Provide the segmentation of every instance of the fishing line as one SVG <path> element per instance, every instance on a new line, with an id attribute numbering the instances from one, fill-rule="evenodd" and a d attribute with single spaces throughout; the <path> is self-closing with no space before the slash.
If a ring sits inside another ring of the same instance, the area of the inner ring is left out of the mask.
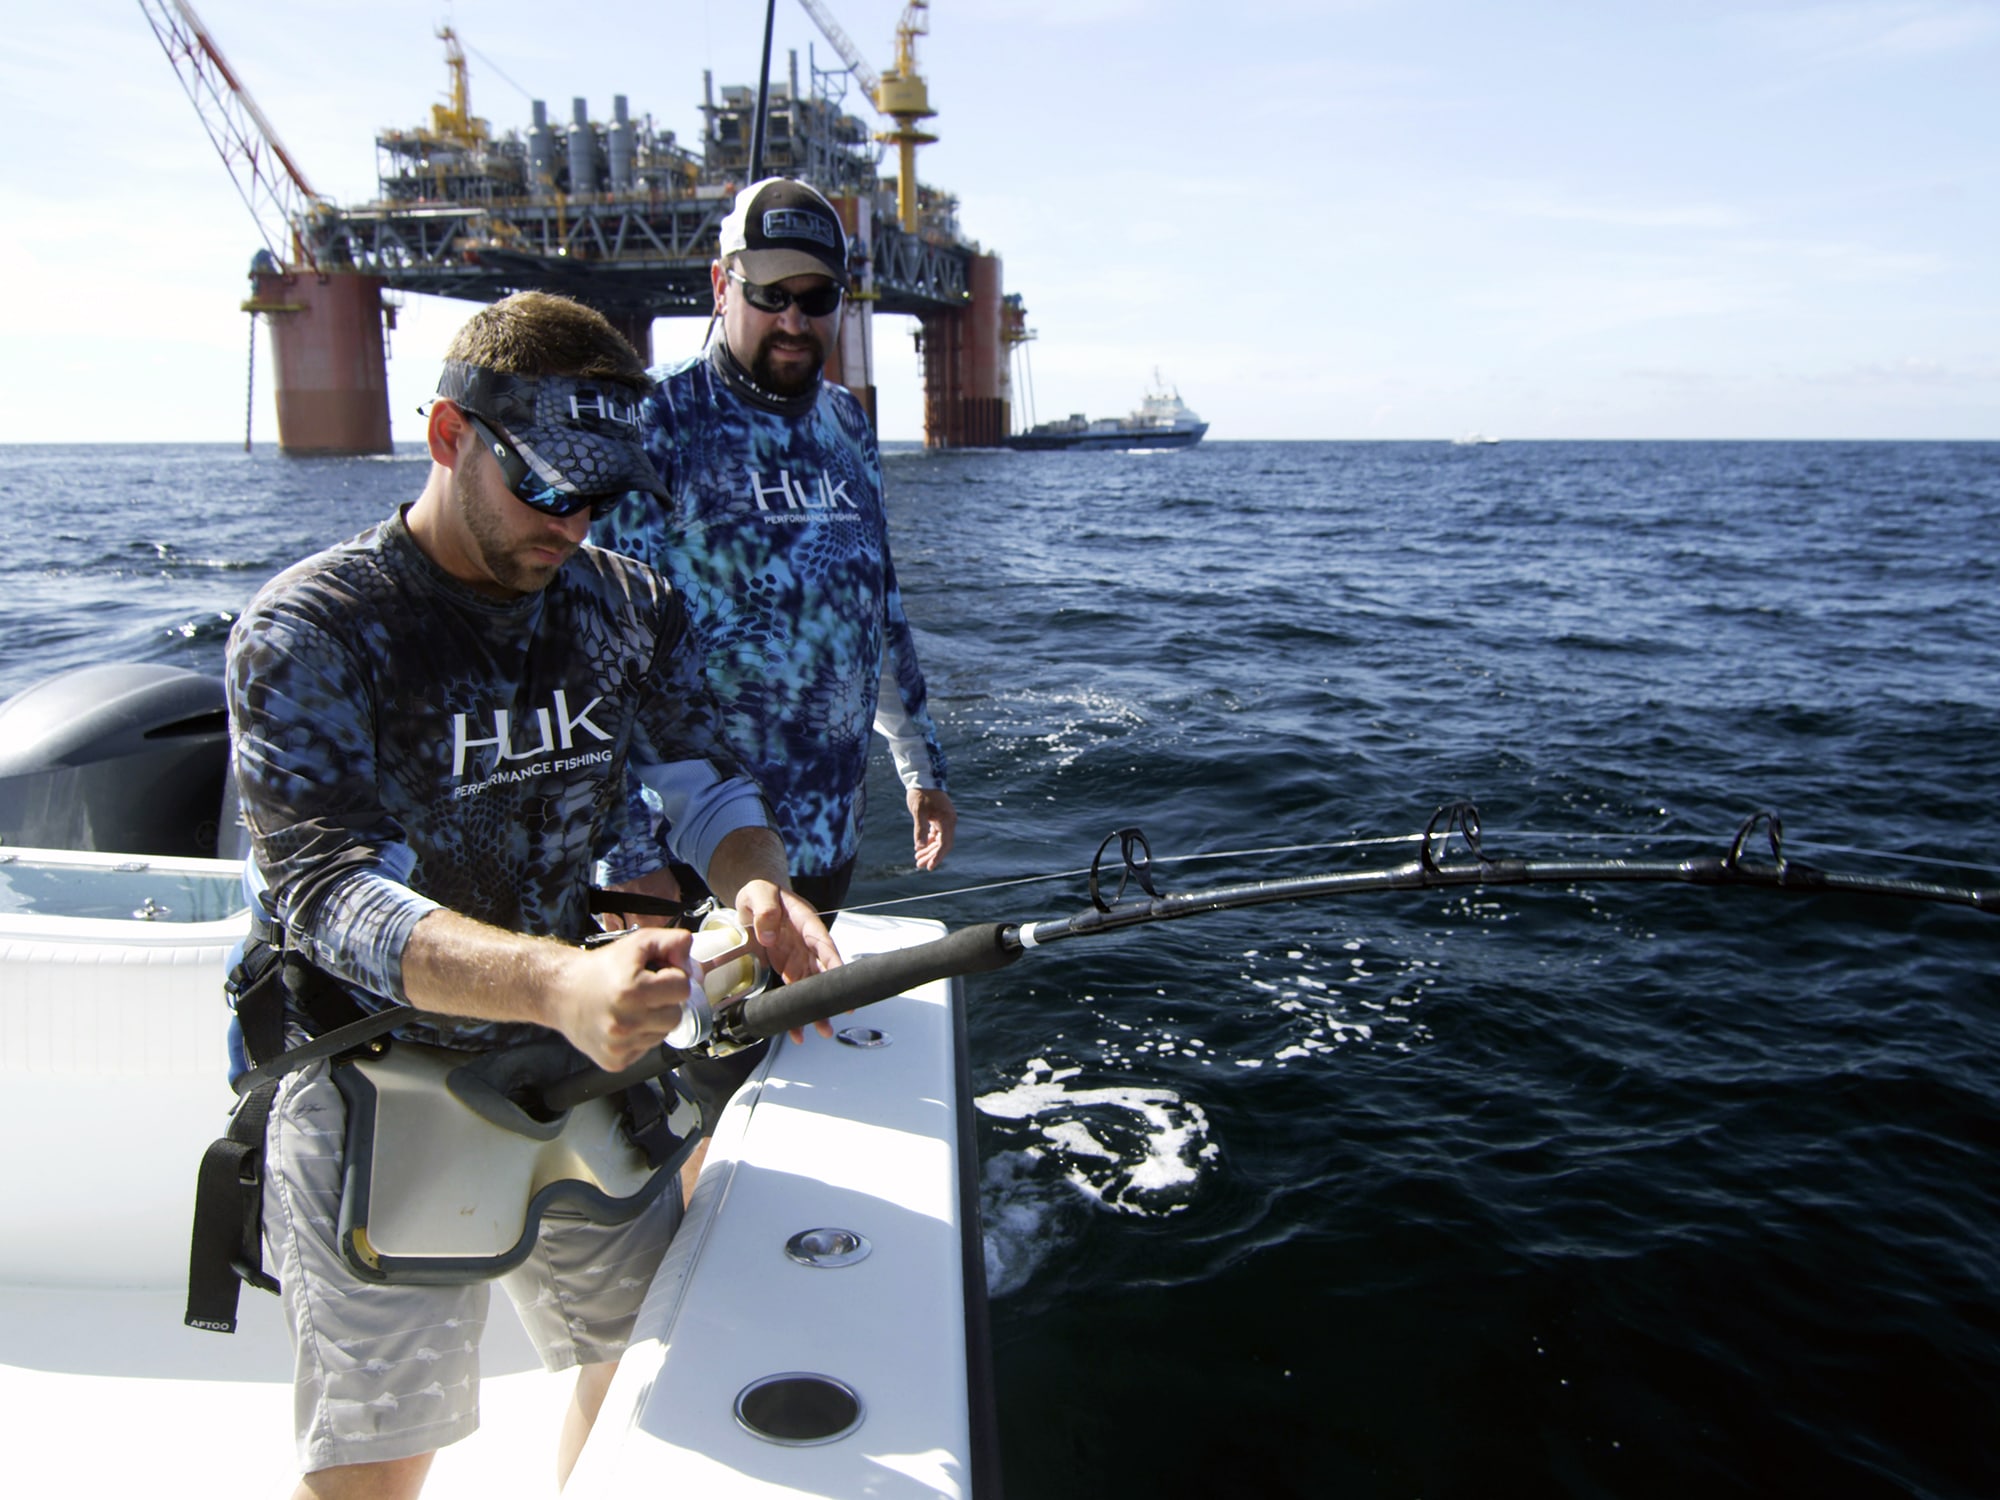
<path id="1" fill-rule="evenodd" d="M 1089 875 L 1088 867 L 1076 870 L 1018 877 L 935 892 L 925 892 L 898 898 L 890 898 L 863 904 L 847 904 L 838 909 L 844 912 L 865 912 L 912 904 L 946 900 L 953 897 L 1013 887 L 1045 883 Z"/>
<path id="2" fill-rule="evenodd" d="M 1206 861 L 1413 843 L 1423 839 L 1420 833 L 1233 850 L 1213 851 L 1154 858 L 1156 865 L 1190 864 Z M 1008 878 L 983 884 L 844 906 L 839 910 L 860 912 L 931 901 L 941 901 L 957 896 L 1013 887 L 1086 877 L 1091 873 L 1090 866 L 1071 870 Z"/>
<path id="3" fill-rule="evenodd" d="M 1805 840 L 1788 840 L 1792 847 L 1824 852 L 1844 854 L 1895 862 L 1904 862 L 1985 874 L 1992 869 L 1992 865 L 1944 858 L 1823 843 Z"/>

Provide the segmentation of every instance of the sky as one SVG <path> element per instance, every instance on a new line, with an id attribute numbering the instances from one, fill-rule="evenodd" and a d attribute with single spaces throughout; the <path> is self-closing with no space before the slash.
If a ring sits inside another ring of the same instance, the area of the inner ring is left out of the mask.
<path id="1" fill-rule="evenodd" d="M 1157 369 L 1225 439 L 2000 439 L 2000 0 L 1519 0 L 936 0 L 917 56 L 938 115 L 918 175 L 961 198 L 961 227 L 1001 259 L 1036 334 L 1014 399 L 1039 418 L 1129 411 Z M 0 70 L 17 131 L 0 173 L 11 223 L 0 250 L 7 285 L 0 442 L 233 441 L 245 431 L 248 319 L 239 309 L 257 230 L 135 0 L 72 0 L 14 8 Z M 527 126 L 532 97 L 566 120 L 574 96 L 605 119 L 614 93 L 689 141 L 699 139 L 702 74 L 754 87 L 765 12 L 758 0 L 653 0 L 644 6 L 558 6 L 521 0 L 196 0 L 201 18 L 316 190 L 347 206 L 375 196 L 375 131 L 420 124 L 448 89 L 439 24 L 454 26 L 471 55 L 471 105 L 499 131 Z M 412 296 L 393 335 L 389 395 L 395 438 L 414 442 L 443 348 L 472 305 Z M 876 322 L 880 430 L 887 441 L 922 437 L 921 390 L 909 319 Z M 890 64 L 901 0 L 824 0 L 877 70 Z M 775 77 L 792 49 L 835 63 L 797 0 L 776 0 Z M 262 441 L 276 436 L 263 334 L 250 422 Z M 693 352 L 702 320 L 656 323 L 656 356 Z"/>

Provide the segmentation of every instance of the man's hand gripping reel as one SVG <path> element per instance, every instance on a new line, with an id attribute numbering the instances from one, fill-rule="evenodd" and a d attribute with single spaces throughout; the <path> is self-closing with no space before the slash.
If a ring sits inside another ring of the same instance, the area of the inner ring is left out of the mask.
<path id="1" fill-rule="evenodd" d="M 710 902 L 689 915 L 700 918 L 691 943 L 692 972 L 689 996 L 680 1022 L 663 1041 L 668 1048 L 684 1052 L 699 1051 L 715 1056 L 727 1055 L 761 1039 L 753 1035 L 736 1035 L 730 1025 L 742 1002 L 762 992 L 770 985 L 770 969 L 733 912 Z"/>

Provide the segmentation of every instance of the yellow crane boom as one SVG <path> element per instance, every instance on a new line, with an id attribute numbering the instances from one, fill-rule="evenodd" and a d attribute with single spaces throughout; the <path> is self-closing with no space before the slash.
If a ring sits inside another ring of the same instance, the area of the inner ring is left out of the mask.
<path id="1" fill-rule="evenodd" d="M 915 170 L 915 147 L 936 142 L 937 137 L 918 128 L 917 122 L 936 116 L 928 103 L 926 83 L 916 68 L 915 37 L 928 34 L 928 0 L 908 0 L 897 27 L 894 66 L 879 75 L 869 66 L 822 0 L 799 0 L 802 7 L 866 90 L 876 111 L 892 122 L 894 128 L 875 133 L 874 140 L 898 148 L 898 219 L 905 232 L 915 234 L 919 223 L 919 203 Z"/>

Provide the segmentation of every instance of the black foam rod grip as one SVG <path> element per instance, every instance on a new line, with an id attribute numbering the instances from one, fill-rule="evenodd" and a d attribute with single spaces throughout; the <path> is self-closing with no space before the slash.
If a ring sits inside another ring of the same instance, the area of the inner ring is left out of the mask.
<path id="1" fill-rule="evenodd" d="M 730 1020 L 730 1030 L 749 1036 L 770 1037 L 878 1001 L 938 979 L 1002 968 L 1020 956 L 1020 945 L 1002 940 L 1008 929 L 1002 924 L 984 924 L 958 929 L 937 940 L 888 952 L 863 956 L 841 966 L 748 998 Z"/>

